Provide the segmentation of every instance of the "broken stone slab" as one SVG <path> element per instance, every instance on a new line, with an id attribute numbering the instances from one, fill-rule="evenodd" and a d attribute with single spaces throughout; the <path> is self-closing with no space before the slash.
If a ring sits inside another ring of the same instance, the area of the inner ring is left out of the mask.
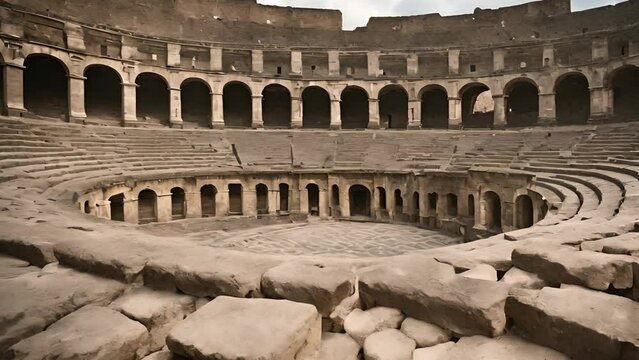
<path id="1" fill-rule="evenodd" d="M 563 283 L 583 286 L 597 290 L 607 290 L 611 285 L 617 289 L 631 289 L 633 281 L 632 263 L 637 261 L 630 256 L 605 254 L 591 251 L 580 251 L 570 247 L 562 246 L 542 245 L 544 246 L 528 246 L 516 248 L 513 252 L 512 257 L 513 264 L 520 269 L 536 274 L 551 286 L 557 286 Z"/>
<path id="2" fill-rule="evenodd" d="M 142 287 L 131 290 L 113 302 L 109 307 L 120 312 L 128 317 L 141 323 L 146 327 L 151 336 L 150 350 L 155 351 L 160 349 L 165 346 L 165 339 L 172 327 L 195 310 L 194 298 L 189 296 L 175 293 L 160 291 L 156 291 Z"/>
<path id="3" fill-rule="evenodd" d="M 535 343 L 555 349 L 575 359 L 639 359 L 639 303 L 626 298 L 588 289 L 573 286 L 562 289 L 548 288 L 537 290 L 512 289 L 506 305 L 506 314 L 512 319 L 514 333 Z"/>
<path id="4" fill-rule="evenodd" d="M 629 233 L 618 236 L 598 240 L 581 242 L 580 246 L 582 250 L 587 250 L 613 254 L 632 255 L 633 252 L 639 251 L 639 233 Z"/>
<path id="5" fill-rule="evenodd" d="M 262 293 L 270 298 L 283 299 L 315 305 L 322 317 L 328 317 L 339 304 L 354 293 L 356 280 L 354 272 L 345 267 L 325 265 L 316 263 L 287 262 L 270 269 L 264 273 L 261 283 Z"/>
<path id="6" fill-rule="evenodd" d="M 323 332 L 322 337 L 319 356 L 319 360 L 334 360 L 338 359 L 343 360 L 359 360 L 359 355 L 361 348 L 357 342 L 347 334 Z"/>
<path id="7" fill-rule="evenodd" d="M 546 283 L 535 274 L 520 269 L 516 267 L 513 267 L 505 273 L 500 282 L 507 284 L 513 287 L 532 289 L 540 289 L 546 286 Z"/>
<path id="8" fill-rule="evenodd" d="M 314 306 L 285 300 L 259 299 L 244 299 L 220 296 L 210 302 L 173 327 L 166 340 L 169 348 L 173 353 L 192 359 L 209 360 L 316 360 L 319 353 L 321 334 L 321 318 Z"/>
<path id="9" fill-rule="evenodd" d="M 418 348 L 429 347 L 442 343 L 450 341 L 452 337 L 452 333 L 435 325 L 411 318 L 407 318 L 402 322 L 400 330 L 405 334 L 416 342 Z"/>
<path id="10" fill-rule="evenodd" d="M 497 271 L 492 266 L 485 264 L 481 264 L 473 268 L 458 275 L 469 278 L 476 279 L 491 281 L 498 281 Z"/>
<path id="11" fill-rule="evenodd" d="M 497 336 L 503 332 L 506 324 L 506 318 L 503 310 L 509 287 L 505 284 L 491 281 L 471 279 L 455 275 L 451 266 L 433 261 L 429 264 L 424 261 L 418 265 L 407 265 L 399 266 L 380 265 L 362 269 L 359 273 L 359 293 L 365 307 L 384 306 L 401 309 L 407 316 L 436 325 L 460 335 L 467 336 L 478 335 Z"/>
<path id="12" fill-rule="evenodd" d="M 45 330 L 12 346 L 9 350 L 10 358 L 15 359 L 44 360 L 48 359 L 69 360 L 126 360 L 143 357 L 148 351 L 148 334 L 144 326 L 111 309 L 89 305 L 60 319 Z"/>
<path id="13" fill-rule="evenodd" d="M 443 359 L 484 360 L 482 359 L 499 360 L 537 360 L 541 359 L 546 360 L 570 360 L 567 356 L 554 350 L 532 343 L 511 335 L 507 335 L 495 338 L 490 338 L 482 336 L 462 337 L 456 344 L 450 348 Z"/>
<path id="14" fill-rule="evenodd" d="M 50 264 L 38 272 L 32 272 L 10 279 L 0 279 L 0 330 L 0 353 L 20 340 L 42 331 L 53 322 L 87 304 L 106 305 L 125 290 L 125 285 L 116 281 L 102 278 L 61 267 L 56 264 Z"/>
<path id="15" fill-rule="evenodd" d="M 415 341 L 396 329 L 387 329 L 375 333 L 367 337 L 363 345 L 364 350 L 365 360 L 411 360 L 413 352 L 415 349 L 416 345 Z"/>
<path id="16" fill-rule="evenodd" d="M 385 307 L 376 307 L 365 311 L 358 309 L 353 310 L 346 318 L 344 324 L 344 328 L 347 333 L 361 345 L 363 345 L 365 338 L 376 332 L 386 329 L 398 329 L 405 316 L 399 310 Z"/>

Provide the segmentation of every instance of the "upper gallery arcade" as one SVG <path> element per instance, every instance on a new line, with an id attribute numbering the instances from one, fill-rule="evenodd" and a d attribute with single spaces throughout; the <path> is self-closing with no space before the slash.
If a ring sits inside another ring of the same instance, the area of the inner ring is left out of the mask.
<path id="1" fill-rule="evenodd" d="M 475 10 L 474 14 L 446 17 L 436 14 L 406 17 L 372 18 L 367 26 L 351 31 L 342 31 L 340 11 L 287 8 L 259 5 L 253 0 L 187 0 L 163 1 L 152 7 L 142 2 L 83 0 L 12 0 L 0 2 L 2 109 L 7 114 L 52 117 L 77 122 L 119 123 L 130 126 L 161 124 L 174 127 L 319 128 L 331 129 L 390 128 L 395 129 L 495 127 L 584 124 L 612 119 L 622 121 L 639 119 L 639 1 L 631 0 L 619 4 L 575 13 L 570 12 L 570 0 L 547 0 L 494 10 Z"/>

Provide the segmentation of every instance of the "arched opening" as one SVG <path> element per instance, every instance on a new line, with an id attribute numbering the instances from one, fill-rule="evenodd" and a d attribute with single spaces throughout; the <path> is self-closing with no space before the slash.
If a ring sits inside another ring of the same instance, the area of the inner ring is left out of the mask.
<path id="1" fill-rule="evenodd" d="M 421 120 L 422 128 L 437 128 L 444 129 L 448 128 L 449 112 L 448 96 L 446 90 L 438 86 L 430 86 L 423 90 L 421 97 Z"/>
<path id="2" fill-rule="evenodd" d="M 243 211 L 242 200 L 243 193 L 243 189 L 241 184 L 228 184 L 229 198 L 229 215 L 242 215 Z"/>
<path id="3" fill-rule="evenodd" d="M 468 216 L 474 216 L 475 214 L 475 200 L 474 195 L 470 194 L 468 196 Z"/>
<path id="4" fill-rule="evenodd" d="M 169 125 L 170 107 L 170 98 L 168 84 L 164 78 L 157 74 L 151 73 L 142 73 L 137 76 L 136 83 L 138 86 L 136 93 L 136 109 L 138 120 L 142 120 L 146 121 L 159 123 Z"/>
<path id="5" fill-rule="evenodd" d="M 354 185 L 349 188 L 349 196 L 350 216 L 360 216 L 371 217 L 371 195 L 370 190 L 366 187 L 362 185 Z"/>
<path id="6" fill-rule="evenodd" d="M 318 185 L 314 184 L 308 184 L 306 187 L 308 195 L 308 214 L 311 216 L 319 216 L 319 197 L 320 193 Z"/>
<path id="7" fill-rule="evenodd" d="M 84 203 L 83 210 L 85 214 L 90 214 L 91 210 L 89 201 L 87 199 Z"/>
<path id="8" fill-rule="evenodd" d="M 636 100 L 639 98 L 639 68 L 635 66 L 629 65 L 616 70 L 613 75 L 611 84 L 613 89 L 614 113 L 615 116 L 623 120 L 636 120 L 639 115 L 639 101 Z"/>
<path id="9" fill-rule="evenodd" d="M 432 215 L 436 215 L 437 213 L 438 194 L 436 193 L 429 193 L 428 195 L 429 213 Z"/>
<path id="10" fill-rule="evenodd" d="M 395 205 L 394 210 L 395 214 L 402 214 L 403 212 L 403 200 L 402 196 L 401 191 L 400 189 L 396 189 L 394 192 L 394 201 Z"/>
<path id="11" fill-rule="evenodd" d="M 205 185 L 200 189 L 201 207 L 202 217 L 216 217 L 216 201 L 217 189 L 212 185 Z"/>
<path id="12" fill-rule="evenodd" d="M 385 210 L 387 209 L 386 198 L 386 193 L 384 188 L 382 187 L 377 187 L 378 194 L 379 198 L 379 202 L 378 205 L 380 210 Z"/>
<path id="13" fill-rule="evenodd" d="M 279 184 L 279 194 L 280 204 L 279 211 L 283 213 L 288 212 L 289 210 L 289 185 L 284 183 L 280 183 L 282 184 Z"/>
<path id="14" fill-rule="evenodd" d="M 95 118 L 103 120 L 115 120 L 119 122 L 122 118 L 122 81 L 118 73 L 113 69 L 107 66 L 101 65 L 91 65 L 84 71 L 85 80 L 84 84 L 85 88 L 85 111 L 88 118 Z"/>
<path id="15" fill-rule="evenodd" d="M 556 116 L 558 125 L 573 125 L 586 124 L 590 116 L 590 92 L 587 78 L 583 74 L 574 73 L 565 76 L 559 79 L 556 85 L 555 91 L 556 95 Z"/>
<path id="16" fill-rule="evenodd" d="M 369 107 L 368 94 L 361 88 L 353 86 L 348 86 L 342 91 L 340 107 L 341 111 L 342 129 L 364 129 L 368 127 L 369 117 Z"/>
<path id="17" fill-rule="evenodd" d="M 23 84 L 24 88 L 24 105 L 29 112 L 36 115 L 47 117 L 67 119 L 68 111 L 68 73 L 66 67 L 57 59 L 51 56 L 42 54 L 28 55 L 24 62 Z"/>
<path id="18" fill-rule="evenodd" d="M 321 87 L 312 86 L 305 89 L 302 94 L 303 110 L 303 128 L 315 128 L 326 129 L 330 128 L 331 107 L 329 94 Z"/>
<path id="19" fill-rule="evenodd" d="M 464 128 L 489 128 L 493 126 L 494 122 L 494 101 L 492 98 L 492 94 L 488 86 L 480 83 L 474 83 L 464 87 L 460 91 L 460 96 L 462 100 L 462 123 Z"/>
<path id="20" fill-rule="evenodd" d="M 154 190 L 146 189 L 141 191 L 138 195 L 138 220 L 139 224 L 144 224 L 153 222 L 157 222 L 157 196 Z"/>
<path id="21" fill-rule="evenodd" d="M 263 124 L 265 128 L 290 128 L 291 122 L 291 97 L 287 88 L 281 85 L 273 84 L 265 87 L 262 93 L 262 108 Z"/>
<path id="22" fill-rule="evenodd" d="M 498 232 L 501 232 L 501 203 L 499 195 L 491 191 L 489 191 L 483 194 L 484 206 L 484 210 L 485 218 L 484 225 L 487 229 Z"/>
<path id="23" fill-rule="evenodd" d="M 223 87 L 223 113 L 225 126 L 227 127 L 246 128 L 251 127 L 252 119 L 252 96 L 250 88 L 246 84 L 238 82 L 230 82 Z"/>
<path id="24" fill-rule="evenodd" d="M 413 207 L 413 215 L 415 219 L 415 221 L 419 222 L 420 216 L 420 197 L 418 192 L 414 192 L 412 197 Z"/>
<path id="25" fill-rule="evenodd" d="M 336 217 L 342 216 L 341 215 L 339 186 L 335 184 L 331 186 L 331 216 Z"/>
<path id="26" fill-rule="evenodd" d="M 124 221 L 124 194 L 120 193 L 121 194 L 114 195 L 109 198 L 110 206 L 110 210 L 111 220 L 118 221 Z"/>
<path id="27" fill-rule="evenodd" d="M 181 188 L 178 187 L 171 189 L 171 209 L 172 219 L 175 220 L 184 219 L 186 214 L 185 195 L 185 191 Z"/>
<path id="28" fill-rule="evenodd" d="M 520 80 L 506 86 L 505 90 L 506 102 L 505 106 L 506 110 L 506 120 L 509 127 L 518 127 L 531 126 L 536 124 L 539 116 L 539 91 L 536 85 L 526 80 Z"/>
<path id="29" fill-rule="evenodd" d="M 263 184 L 258 184 L 256 187 L 256 209 L 258 215 L 268 214 L 269 210 L 268 197 L 268 187 Z"/>
<path id="30" fill-rule="evenodd" d="M 450 193 L 448 193 L 446 198 L 447 202 L 447 213 L 449 217 L 456 217 L 458 214 L 458 200 L 457 195 Z"/>
<path id="31" fill-rule="evenodd" d="M 212 110 L 211 101 L 211 91 L 207 84 L 202 79 L 188 79 L 181 83 L 181 113 L 182 119 L 185 123 L 189 123 L 196 126 L 205 127 L 210 127 L 211 121 L 211 114 Z"/>
<path id="32" fill-rule="evenodd" d="M 533 226 L 534 222 L 534 217 L 533 202 L 530 196 L 526 195 L 521 195 L 517 197 L 515 204 L 516 214 L 516 226 L 518 229 L 527 228 Z"/>
<path id="33" fill-rule="evenodd" d="M 404 89 L 397 85 L 388 85 L 379 91 L 379 104 L 380 126 L 390 129 L 406 129 L 408 125 L 408 95 Z"/>

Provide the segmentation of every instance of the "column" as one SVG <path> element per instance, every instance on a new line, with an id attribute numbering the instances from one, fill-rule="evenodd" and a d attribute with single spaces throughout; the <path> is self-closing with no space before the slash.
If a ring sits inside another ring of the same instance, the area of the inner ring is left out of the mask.
<path id="1" fill-rule="evenodd" d="M 304 189 L 299 190 L 299 204 L 300 214 L 309 214 L 308 191 L 305 187 Z"/>
<path id="2" fill-rule="evenodd" d="M 380 125 L 379 104 L 379 100 L 377 99 L 369 98 L 369 118 L 368 129 L 379 129 Z"/>
<path id="3" fill-rule="evenodd" d="M 111 218 L 110 206 L 111 202 L 108 200 L 99 200 L 95 202 L 95 215 L 99 218 L 110 220 Z"/>
<path id="4" fill-rule="evenodd" d="M 323 219 L 328 219 L 329 215 L 329 205 L 328 192 L 329 191 L 320 189 L 319 196 L 319 208 L 320 218 Z"/>
<path id="5" fill-rule="evenodd" d="M 169 119 L 171 128 L 183 128 L 183 121 L 181 115 L 181 88 L 169 88 L 170 98 L 170 115 Z"/>
<path id="6" fill-rule="evenodd" d="M 345 218 L 349 218 L 351 216 L 350 211 L 350 206 L 349 185 L 347 184 L 342 185 L 344 186 L 340 186 L 339 191 L 340 202 L 339 204 L 341 217 Z M 333 193 L 329 194 L 330 198 L 332 198 L 332 194 Z M 332 188 L 331 191 L 332 192 Z"/>
<path id="7" fill-rule="evenodd" d="M 331 99 L 331 108 L 330 125 L 330 129 L 333 130 L 337 130 L 341 129 L 341 110 L 340 105 L 341 101 L 338 99 Z"/>
<path id="8" fill-rule="evenodd" d="M 157 194 L 157 216 L 158 222 L 165 222 L 172 221 L 172 211 L 171 192 L 166 194 Z"/>
<path id="9" fill-rule="evenodd" d="M 613 101 L 612 90 L 609 90 L 602 86 L 590 86 L 590 116 L 589 123 L 596 123 L 600 122 L 608 117 L 612 112 L 612 107 Z"/>
<path id="10" fill-rule="evenodd" d="M 413 130 L 417 130 L 421 129 L 421 99 L 417 99 L 413 98 L 414 99 L 409 99 L 408 106 L 409 106 L 408 113 L 408 129 Z"/>
<path id="11" fill-rule="evenodd" d="M 229 200 L 228 187 L 217 187 L 217 193 L 215 199 L 216 205 L 215 203 L 216 209 L 216 217 L 223 217 L 228 216 L 229 212 Z"/>
<path id="12" fill-rule="evenodd" d="M 129 83 L 125 81 L 122 84 L 122 100 L 123 122 L 122 126 L 135 126 L 137 122 L 136 109 L 136 96 L 137 84 L 133 83 Z"/>
<path id="13" fill-rule="evenodd" d="M 252 95 L 252 128 L 257 129 L 263 128 L 262 107 L 262 94 L 258 95 Z"/>
<path id="14" fill-rule="evenodd" d="M 555 93 L 553 92 L 551 93 L 539 94 L 539 115 L 538 124 L 544 126 L 554 126 L 556 122 L 556 114 L 555 97 Z"/>
<path id="15" fill-rule="evenodd" d="M 223 93 L 211 93 L 212 101 L 211 99 L 212 108 L 212 112 L 211 127 L 214 129 L 223 129 L 225 125 L 224 123 L 223 108 Z"/>
<path id="16" fill-rule="evenodd" d="M 494 105 L 494 129 L 502 129 L 506 127 L 506 111 L 505 107 L 506 95 L 493 95 Z"/>
<path id="17" fill-rule="evenodd" d="M 448 97 L 449 109 L 449 114 L 448 129 L 460 129 L 462 126 L 462 102 L 460 98 L 456 97 Z"/>
<path id="18" fill-rule="evenodd" d="M 448 51 L 448 56 L 449 74 L 451 75 L 455 75 L 459 74 L 459 69 L 460 63 L 459 59 L 460 55 L 460 50 L 456 49 L 453 49 Z"/>
<path id="19" fill-rule="evenodd" d="M 257 216 L 257 210 L 256 206 L 257 206 L 256 192 L 254 188 L 249 188 L 243 184 L 242 203 L 242 212 L 244 216 L 254 217 Z"/>
<path id="20" fill-rule="evenodd" d="M 367 52 L 367 54 L 368 76 L 375 77 L 379 76 L 380 71 L 379 66 L 379 60 L 380 52 L 378 51 Z"/>
<path id="21" fill-rule="evenodd" d="M 291 73 L 294 75 L 302 75 L 303 66 L 302 57 L 302 52 L 300 51 L 291 51 Z"/>
<path id="22" fill-rule="evenodd" d="M 198 218 L 202 217 L 201 200 L 201 196 L 200 192 L 194 192 L 190 191 L 185 193 L 186 211 L 186 218 Z"/>
<path id="23" fill-rule="evenodd" d="M 501 213 L 501 217 L 502 231 L 506 232 L 515 230 L 513 219 L 514 219 L 514 206 L 513 202 L 502 201 L 501 205 L 502 207 Z"/>
<path id="24" fill-rule="evenodd" d="M 300 191 L 292 186 L 292 184 L 289 184 L 289 213 L 294 214 L 299 214 L 301 209 L 300 204 Z"/>
<path id="25" fill-rule="evenodd" d="M 77 75 L 69 75 L 68 108 L 69 106 L 69 122 L 76 123 L 84 123 L 86 116 L 84 105 L 85 101 L 84 96 L 84 83 L 85 77 Z"/>
<path id="26" fill-rule="evenodd" d="M 302 102 L 300 97 L 291 97 L 291 128 L 295 129 L 303 127 L 302 112 Z"/>
<path id="27" fill-rule="evenodd" d="M 333 51 L 328 51 L 328 75 L 331 76 L 339 76 L 340 74 L 340 66 L 339 51 L 331 50 Z"/>
<path id="28" fill-rule="evenodd" d="M 279 208 L 280 208 L 279 203 L 279 190 L 278 188 L 276 189 L 269 189 L 268 196 L 268 213 L 271 215 L 277 215 Z"/>
<path id="29" fill-rule="evenodd" d="M 138 224 L 138 203 L 137 199 L 134 200 L 126 199 L 126 197 L 123 204 L 124 220 L 127 223 L 134 224 Z"/>
<path id="30" fill-rule="evenodd" d="M 20 116 L 27 111 L 24 107 L 24 92 L 23 82 L 24 74 L 23 76 L 24 66 L 14 64 L 6 63 L 3 70 L 4 72 L 4 85 L 3 83 L 4 102 L 6 105 L 7 115 L 12 116 Z"/>

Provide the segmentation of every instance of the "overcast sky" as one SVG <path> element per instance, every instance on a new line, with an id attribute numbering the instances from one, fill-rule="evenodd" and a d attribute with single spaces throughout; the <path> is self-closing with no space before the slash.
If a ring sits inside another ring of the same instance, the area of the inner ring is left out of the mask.
<path id="1" fill-rule="evenodd" d="M 271 5 L 318 8 L 338 9 L 342 11 L 344 29 L 351 30 L 358 26 L 365 26 L 369 18 L 373 16 L 398 16 L 437 13 L 444 15 L 465 14 L 472 13 L 475 8 L 480 7 L 484 9 L 504 7 L 524 3 L 532 0 L 258 0 L 258 3 Z M 615 4 L 623 0 L 572 0 L 572 11 L 577 11 L 589 8 Z"/>

